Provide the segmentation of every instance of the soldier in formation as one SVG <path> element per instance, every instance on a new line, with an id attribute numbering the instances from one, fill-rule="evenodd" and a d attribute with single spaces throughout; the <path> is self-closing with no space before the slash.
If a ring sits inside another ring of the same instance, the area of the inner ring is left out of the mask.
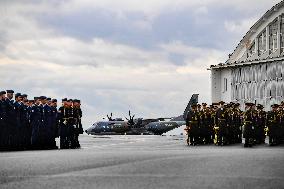
<path id="1" fill-rule="evenodd" d="M 13 90 L 7 90 L 5 91 L 0 91 L 0 150 L 15 150 L 38 149 L 57 149 L 56 143 L 55 139 L 60 136 L 60 148 L 80 148 L 78 137 L 83 131 L 81 121 L 82 113 L 79 100 L 66 99 L 66 105 L 63 98 L 63 105 L 57 110 L 57 100 L 45 97 L 46 96 L 35 97 L 29 101 L 28 96 L 29 95 L 17 93 L 15 95 Z"/>
<path id="2" fill-rule="evenodd" d="M 187 141 L 187 145 L 208 144 L 214 143 L 221 146 L 231 144 L 242 143 L 242 138 L 244 138 L 244 147 L 251 147 L 257 144 L 264 144 L 265 142 L 266 134 L 269 138 L 269 145 L 277 145 L 284 142 L 284 101 L 279 105 L 275 104 L 271 106 L 272 110 L 268 112 L 263 111 L 264 107 L 260 104 L 256 105 L 252 103 L 246 103 L 244 112 L 240 111 L 240 103 L 232 103 L 226 104 L 222 101 L 217 104 L 213 104 L 208 107 L 206 103 L 201 104 L 203 105 L 193 104 L 191 110 L 188 112 L 186 122 L 186 131 L 188 135 Z"/>

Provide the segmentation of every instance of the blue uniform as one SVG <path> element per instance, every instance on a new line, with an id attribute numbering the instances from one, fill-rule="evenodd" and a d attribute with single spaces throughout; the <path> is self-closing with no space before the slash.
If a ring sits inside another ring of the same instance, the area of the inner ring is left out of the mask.
<path id="1" fill-rule="evenodd" d="M 58 135 L 58 121 L 57 108 L 55 107 L 50 107 L 51 109 L 50 123 L 51 127 L 50 137 L 51 141 L 50 140 L 51 144 L 52 149 L 53 148 L 57 148 L 56 144 L 55 139 Z"/>
<path id="2" fill-rule="evenodd" d="M 31 135 L 31 139 L 32 147 L 35 148 L 39 148 L 41 145 L 41 137 L 40 128 L 42 124 L 43 120 L 42 119 L 42 110 L 41 106 L 37 105 L 33 105 L 31 109 L 30 119 L 31 131 L 32 131 Z"/>
<path id="3" fill-rule="evenodd" d="M 55 109 L 47 105 L 45 105 L 43 106 L 44 118 L 44 129 L 42 130 L 45 144 L 46 149 L 47 148 L 53 148 L 56 146 L 55 143 L 55 128 L 57 112 L 55 107 Z"/>
<path id="4" fill-rule="evenodd" d="M 7 122 L 7 108 L 5 100 L 0 100 L 0 148 L 2 149 L 6 149 L 8 145 L 7 131 L 8 127 Z"/>
<path id="5" fill-rule="evenodd" d="M 15 120 L 16 115 L 15 111 L 14 102 L 15 101 L 7 99 L 5 100 L 7 107 L 7 128 L 6 132 L 7 132 L 6 138 L 7 146 L 9 149 L 14 148 L 16 147 L 16 143 L 15 139 L 16 135 L 16 118 Z"/>

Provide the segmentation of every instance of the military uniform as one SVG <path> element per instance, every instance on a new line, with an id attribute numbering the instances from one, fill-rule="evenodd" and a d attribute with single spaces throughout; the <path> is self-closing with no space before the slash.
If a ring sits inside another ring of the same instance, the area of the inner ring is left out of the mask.
<path id="1" fill-rule="evenodd" d="M 43 126 L 41 131 L 42 135 L 43 147 L 47 149 L 50 149 L 53 144 L 52 143 L 52 139 L 54 139 L 50 136 L 52 136 L 52 111 L 49 105 L 45 104 L 42 106 L 43 118 Z"/>
<path id="2" fill-rule="evenodd" d="M 8 145 L 6 146 L 10 149 L 15 149 L 16 147 L 16 139 L 15 141 L 16 135 L 16 123 L 15 118 L 16 116 L 14 104 L 14 101 L 7 98 L 5 102 L 6 102 L 7 108 L 7 131 L 6 129 L 7 135 L 6 134 L 7 139 L 4 140 L 6 140 Z"/>
<path id="3" fill-rule="evenodd" d="M 82 111 L 80 107 L 78 106 L 80 105 L 77 105 L 73 107 L 74 123 L 75 128 L 74 129 L 74 136 L 73 134 L 74 140 L 73 138 L 74 142 L 74 147 L 76 148 L 80 148 L 80 144 L 78 139 L 79 135 L 79 134 L 83 134 L 82 124 L 81 121 L 82 115 Z M 78 99 L 74 100 L 74 102 L 80 104 L 80 100 L 76 100 Z"/>
<path id="4" fill-rule="evenodd" d="M 186 123 L 189 140 L 188 138 L 188 144 L 192 145 L 196 145 L 198 141 L 199 131 L 199 118 L 197 110 L 190 110 L 187 115 Z M 195 106 L 196 105 L 192 106 L 195 107 Z"/>
<path id="5" fill-rule="evenodd" d="M 41 126 L 43 125 L 42 112 L 42 108 L 39 104 L 35 103 L 32 107 L 31 109 L 30 122 L 32 132 L 31 135 L 31 140 L 32 146 L 34 149 L 38 149 L 41 148 L 42 143 L 41 140 Z M 37 96 L 35 99 L 36 102 L 37 98 Z"/>
<path id="6" fill-rule="evenodd" d="M 73 106 L 71 106 L 67 109 L 69 109 L 69 116 L 68 120 L 69 126 L 69 133 L 70 131 L 69 135 L 71 136 L 69 136 L 70 140 L 70 148 L 77 148 L 78 143 L 77 126 L 77 118 L 75 118 L 75 110 Z"/>
<path id="7" fill-rule="evenodd" d="M 233 105 L 231 104 L 230 103 L 227 107 L 227 142 L 228 144 L 232 144 L 235 143 L 235 131 L 234 114 Z"/>
<path id="8" fill-rule="evenodd" d="M 27 127 L 27 143 L 28 149 L 31 149 L 32 147 L 32 132 L 31 117 L 32 109 L 33 105 L 29 105 L 28 107 L 27 105 L 27 122 L 28 120 Z M 28 101 L 32 104 L 33 104 L 33 100 Z"/>
<path id="9" fill-rule="evenodd" d="M 231 121 L 232 135 L 232 139 L 234 143 L 241 143 L 242 141 L 242 136 L 241 119 L 241 112 L 238 107 L 238 104 L 235 104 L 231 112 Z"/>
<path id="10" fill-rule="evenodd" d="M 51 142 L 50 140 L 51 144 L 51 147 L 55 149 L 57 149 L 55 138 L 58 137 L 58 121 L 57 108 L 55 106 L 51 106 L 51 117 L 50 121 L 51 127 Z M 53 102 L 58 102 L 54 99 L 53 98 Z"/>
<path id="11" fill-rule="evenodd" d="M 263 107 L 262 105 L 258 105 L 257 107 L 258 111 L 256 113 L 257 115 L 255 117 L 255 140 L 256 144 L 266 143 L 265 142 L 265 131 L 264 133 L 266 122 L 266 113 L 267 112 L 263 111 Z"/>
<path id="12" fill-rule="evenodd" d="M 26 149 L 30 147 L 30 134 L 29 117 L 29 113 L 28 106 L 24 104 L 21 105 L 20 114 L 21 128 L 22 134 L 21 136 L 22 148 Z"/>
<path id="13" fill-rule="evenodd" d="M 70 135 L 71 127 L 73 123 L 72 124 L 73 115 L 72 108 L 66 105 L 64 105 L 60 107 L 58 111 L 59 119 L 59 129 L 60 143 L 60 147 L 61 149 L 65 149 L 70 147 Z M 66 100 L 68 99 L 64 99 L 61 101 L 65 102 L 65 100 L 68 101 Z"/>
<path id="14" fill-rule="evenodd" d="M 245 138 L 245 142 L 244 147 L 252 147 L 253 143 L 254 136 L 253 132 L 254 133 L 253 117 L 252 113 L 253 115 L 253 110 L 251 108 L 252 104 L 250 103 L 245 104 L 250 107 L 249 108 L 248 110 L 244 112 L 244 124 L 243 137 Z"/>
<path id="15" fill-rule="evenodd" d="M 61 141 L 61 148 L 67 148 L 72 147 L 76 148 L 80 147 L 78 139 L 79 134 L 83 133 L 82 124 L 81 122 L 82 112 L 79 105 L 75 110 L 71 105 L 61 107 L 59 111 L 57 111 L 57 105 L 52 103 L 51 99 L 44 96 L 38 97 L 34 97 L 35 101 L 28 100 L 26 94 L 19 93 L 15 94 L 15 101 L 13 100 L 14 94 L 14 90 L 7 90 L 7 97 L 5 97 L 6 91 L 0 91 L 0 150 L 19 150 L 32 148 L 35 149 L 52 149 L 57 148 L 55 139 L 60 133 Z M 60 131 L 58 132 L 59 128 L 60 126 Z"/>
<path id="16" fill-rule="evenodd" d="M 276 145 L 278 144 L 279 128 L 278 128 L 279 126 L 277 122 L 277 113 L 276 109 L 273 108 L 277 108 L 277 105 L 272 105 L 273 110 L 268 112 L 267 115 L 267 116 L 266 120 L 268 129 L 269 143 L 271 145 Z"/>
<path id="17" fill-rule="evenodd" d="M 6 138 L 7 134 L 7 111 L 6 113 L 7 109 L 6 104 L 4 97 L 2 97 L 4 98 L 0 100 L 0 150 L 4 150 L 7 149 L 8 144 L 7 141 L 7 136 Z M 0 94 L 1 96 L 7 93 L 5 91 L 1 91 Z"/>
<path id="18" fill-rule="evenodd" d="M 202 111 L 201 112 L 201 121 L 200 121 L 202 126 L 201 128 L 202 138 L 203 138 L 205 143 L 208 144 L 213 143 L 213 137 L 212 139 L 213 133 L 213 123 L 212 119 L 211 112 L 208 107 L 204 107 Z M 203 105 L 206 106 L 205 104 Z"/>
<path id="19" fill-rule="evenodd" d="M 215 123 L 217 123 L 218 130 L 217 135 L 217 144 L 220 145 L 225 145 L 228 141 L 228 130 L 227 126 L 228 118 L 228 113 L 226 109 L 222 107 L 220 108 L 218 108 L 216 112 L 216 116 L 215 119 L 216 119 Z M 225 104 L 222 102 L 220 102 L 220 104 Z"/>
<path id="20" fill-rule="evenodd" d="M 278 112 L 278 117 L 280 129 L 280 142 L 283 143 L 284 143 L 284 103 L 281 103 L 281 108 Z"/>

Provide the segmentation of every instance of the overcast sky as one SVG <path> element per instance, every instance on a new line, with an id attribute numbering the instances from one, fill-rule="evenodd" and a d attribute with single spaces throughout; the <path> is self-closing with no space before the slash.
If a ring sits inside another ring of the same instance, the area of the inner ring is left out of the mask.
<path id="1" fill-rule="evenodd" d="M 180 115 L 184 110 L 187 103 L 193 93 L 200 93 L 200 102 L 210 102 L 210 72 L 206 70 L 210 65 L 224 62 L 250 27 L 269 9 L 280 0 L 166 0 L 31 0 L 0 0 L 0 89 L 13 89 L 17 92 L 28 93 L 30 97 L 44 95 L 60 99 L 64 97 L 81 99 L 84 113 L 84 127 L 87 128 L 93 122 L 102 118 L 108 113 L 113 112 L 117 118 L 126 115 L 129 108 L 139 117 L 155 117 Z"/>

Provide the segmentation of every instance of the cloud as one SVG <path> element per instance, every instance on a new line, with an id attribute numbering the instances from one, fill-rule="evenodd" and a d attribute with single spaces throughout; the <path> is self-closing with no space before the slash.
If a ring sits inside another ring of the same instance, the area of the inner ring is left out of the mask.
<path id="1" fill-rule="evenodd" d="M 159 15 L 162 11 L 178 11 L 186 9 L 195 8 L 204 11 L 206 6 L 231 7 L 232 9 L 236 9 L 246 11 L 254 10 L 259 7 L 264 8 L 270 8 L 270 6 L 275 4 L 279 2 L 279 0 L 253 0 L 249 1 L 243 0 L 232 1 L 222 0 L 204 0 L 198 1 L 178 0 L 174 1 L 168 0 L 154 0 L 150 1 L 130 0 L 119 0 L 121 1 L 106 0 L 102 1 L 98 0 L 73 0 L 69 1 L 66 1 L 60 4 L 61 10 L 65 10 L 67 12 L 73 11 L 77 11 L 83 9 L 94 8 L 110 10 L 114 12 L 142 12 L 150 16 L 155 16 Z"/>
<path id="2" fill-rule="evenodd" d="M 230 32 L 240 34 L 245 34 L 252 26 L 258 19 L 259 18 L 254 17 L 252 18 L 251 18 L 240 20 L 229 20 L 225 21 L 225 27 L 228 32 Z"/>
<path id="3" fill-rule="evenodd" d="M 89 43 L 65 37 L 50 37 L 40 40 L 21 40 L 8 44 L 4 54 L 0 59 L 0 73 L 5 78 L 2 82 L 2 86 L 8 88 L 13 88 L 21 92 L 26 92 L 32 96 L 45 95 L 60 98 L 65 97 L 82 99 L 86 116 L 84 120 L 86 125 L 90 125 L 92 121 L 97 120 L 101 118 L 110 111 L 115 112 L 118 116 L 122 116 L 122 112 L 127 112 L 130 108 L 139 115 L 148 117 L 163 116 L 163 115 L 172 116 L 180 114 L 185 107 L 186 102 L 193 91 L 205 94 L 208 92 L 208 74 L 205 69 L 208 62 L 195 59 L 194 56 L 199 57 L 204 53 L 201 49 L 195 49 L 178 42 L 160 45 L 160 49 L 155 52 L 151 51 L 147 51 L 120 44 L 116 44 L 99 39 L 95 39 Z M 175 52 L 184 55 L 186 59 L 196 60 L 192 62 L 187 62 L 183 65 L 177 65 L 168 59 L 169 53 Z M 199 86 L 204 81 L 204 87 Z M 208 102 L 209 98 L 203 98 Z M 195 52 L 192 54 L 188 52 Z"/>
<path id="4" fill-rule="evenodd" d="M 179 0 L 175 1 L 165 0 L 144 1 L 132 0 L 113 1 L 109 0 L 83 0 L 59 1 L 55 0 L 47 1 L 10 1 L 6 0 L 0 2 L 0 35 L 0 64 L 1 88 L 6 89 L 11 88 L 17 91 L 27 93 L 31 96 L 46 95 L 60 99 L 64 97 L 82 99 L 84 114 L 84 127 L 112 112 L 121 118 L 130 109 L 139 117 L 151 117 L 174 116 L 182 113 L 192 93 L 200 93 L 200 101 L 210 102 L 210 73 L 206 70 L 210 65 L 226 61 L 226 56 L 233 48 L 228 48 L 235 39 L 241 39 L 242 32 L 238 32 L 237 27 L 244 29 L 265 10 L 272 5 L 271 1 L 237 1 L 213 0 L 195 1 Z M 244 15 L 237 15 L 242 11 Z M 255 13 L 258 8 L 262 10 Z"/>

